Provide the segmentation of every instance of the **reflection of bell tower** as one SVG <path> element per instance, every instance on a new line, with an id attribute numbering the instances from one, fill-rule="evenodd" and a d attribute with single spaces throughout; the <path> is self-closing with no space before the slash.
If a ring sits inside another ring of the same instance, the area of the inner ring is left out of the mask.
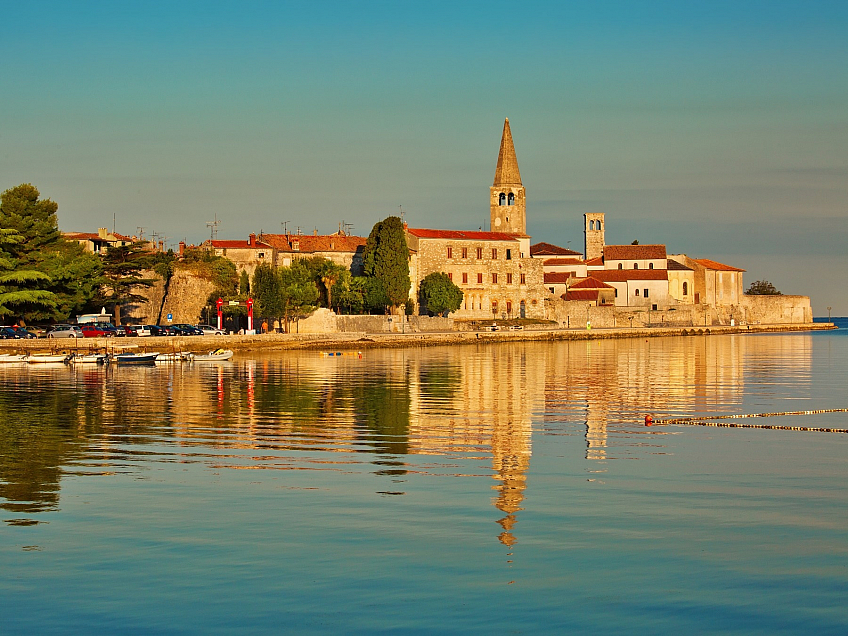
<path id="1" fill-rule="evenodd" d="M 491 231 L 526 235 L 526 216 L 525 189 L 522 184 L 508 118 L 505 121 L 494 181 L 490 191 Z"/>
<path id="2" fill-rule="evenodd" d="M 500 493 L 493 504 L 507 516 L 497 521 L 505 529 L 498 537 L 503 545 L 512 546 L 518 541 L 511 531 L 517 521 L 516 513 L 521 510 L 527 478 L 526 473 L 529 467 L 530 451 L 530 430 L 518 421 L 508 421 L 501 424 L 496 423 L 492 435 L 493 468 L 497 472 L 493 477 L 501 483 L 492 488 Z"/>
<path id="3" fill-rule="evenodd" d="M 602 256 L 605 244 L 605 236 L 604 238 L 605 224 L 604 213 L 588 213 L 584 215 L 584 255 L 586 260 L 593 259 Z"/>

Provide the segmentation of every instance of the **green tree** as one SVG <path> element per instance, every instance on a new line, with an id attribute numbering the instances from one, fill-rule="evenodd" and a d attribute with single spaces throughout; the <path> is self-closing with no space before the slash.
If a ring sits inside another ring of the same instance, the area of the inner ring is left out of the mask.
<path id="1" fill-rule="evenodd" d="M 290 267 L 280 269 L 280 289 L 283 306 L 286 331 L 289 331 L 290 322 L 299 320 L 315 310 L 319 296 L 319 290 L 312 278 L 312 274 L 309 267 L 301 258 L 294 261 Z"/>
<path id="2" fill-rule="evenodd" d="M 152 269 L 155 264 L 155 255 L 148 250 L 145 242 L 138 241 L 127 245 L 109 247 L 103 257 L 103 282 L 100 299 L 104 302 L 112 304 L 114 308 L 114 319 L 116 324 L 120 324 L 120 309 L 123 305 L 147 301 L 146 297 L 136 292 L 141 287 L 150 287 L 154 284 L 156 279 L 143 276 L 142 272 Z"/>
<path id="3" fill-rule="evenodd" d="M 745 295 L 782 295 L 781 292 L 776 289 L 775 286 L 768 281 L 764 280 L 759 280 L 752 283 L 746 291 Z"/>
<path id="4" fill-rule="evenodd" d="M 46 274 L 37 270 L 31 270 L 19 268 L 17 259 L 13 257 L 10 251 L 15 249 L 24 240 L 15 229 L 0 228 L 0 316 L 19 315 L 28 308 L 40 308 L 55 309 L 56 305 L 55 295 L 51 292 L 33 287 L 49 284 L 50 280 Z"/>
<path id="5" fill-rule="evenodd" d="M 345 271 L 335 283 L 333 287 L 332 295 L 336 303 L 336 309 L 339 313 L 356 314 L 360 314 L 364 311 L 365 305 L 365 288 L 366 278 L 359 276 L 355 277 L 351 275 L 349 271 Z"/>
<path id="6" fill-rule="evenodd" d="M 392 216 L 375 224 L 367 240 L 363 256 L 364 272 L 366 276 L 376 282 L 368 282 L 366 299 L 371 309 L 395 308 L 405 303 L 408 298 L 411 283 L 409 273 L 409 251 L 401 218 Z"/>
<path id="7" fill-rule="evenodd" d="M 419 294 L 420 301 L 429 313 L 444 316 L 460 308 L 463 298 L 463 293 L 444 272 L 434 272 L 426 276 L 420 283 Z"/>
<path id="8" fill-rule="evenodd" d="M 0 197 L 0 228 L 14 230 L 24 239 L 6 250 L 23 265 L 38 264 L 44 251 L 53 247 L 62 239 L 58 227 L 57 214 L 58 204 L 49 199 L 39 199 L 40 194 L 37 188 L 30 184 L 22 184 L 4 191 Z"/>
<path id="9" fill-rule="evenodd" d="M 242 270 L 239 279 L 239 295 L 246 296 L 250 294 L 250 287 L 249 276 L 246 270 Z"/>
<path id="10" fill-rule="evenodd" d="M 254 310 L 260 316 L 282 321 L 284 312 L 281 289 L 281 281 L 278 270 L 265 263 L 261 263 L 254 272 L 252 284 L 253 296 L 255 303 Z"/>

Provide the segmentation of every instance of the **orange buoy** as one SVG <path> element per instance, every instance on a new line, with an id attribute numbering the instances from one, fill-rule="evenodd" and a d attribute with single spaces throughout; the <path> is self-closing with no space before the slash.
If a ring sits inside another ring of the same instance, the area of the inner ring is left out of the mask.
<path id="1" fill-rule="evenodd" d="M 645 426 L 652 426 L 653 420 L 651 415 L 650 414 L 645 416 Z"/>

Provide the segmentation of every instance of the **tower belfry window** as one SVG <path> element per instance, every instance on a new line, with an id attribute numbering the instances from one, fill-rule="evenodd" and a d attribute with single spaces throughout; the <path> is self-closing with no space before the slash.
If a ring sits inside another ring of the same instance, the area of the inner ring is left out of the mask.
<path id="1" fill-rule="evenodd" d="M 499 196 L 499 206 L 504 206 L 506 203 L 506 197 L 505 193 L 500 193 Z"/>
<path id="2" fill-rule="evenodd" d="M 515 194 L 511 192 L 510 192 L 508 196 L 508 205 L 512 206 L 513 205 L 515 204 Z"/>

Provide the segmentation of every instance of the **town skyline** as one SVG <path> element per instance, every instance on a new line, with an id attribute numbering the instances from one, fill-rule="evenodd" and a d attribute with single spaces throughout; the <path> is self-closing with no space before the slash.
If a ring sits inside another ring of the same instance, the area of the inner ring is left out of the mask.
<path id="1" fill-rule="evenodd" d="M 787 294 L 810 294 L 816 316 L 848 315 L 848 302 L 830 272 L 846 270 L 848 235 L 848 72 L 840 62 L 848 52 L 848 8 L 824 3 L 713 3 L 687 8 L 671 3 L 570 7 L 536 2 L 517 10 L 504 4 L 422 5 L 233 6 L 153 3 L 132 10 L 91 3 L 6 7 L 12 22 L 39 25 L 40 39 L 27 30 L 12 31 L 0 45 L 9 67 L 0 82 L 4 95 L 0 165 L 3 190 L 27 181 L 58 203 L 61 229 L 86 232 L 107 226 L 125 234 L 156 231 L 170 240 L 199 243 L 210 237 L 207 223 L 219 218 L 218 238 L 246 238 L 250 232 L 314 231 L 334 233 L 342 220 L 353 224 L 353 233 L 366 236 L 375 222 L 401 212 L 412 227 L 474 230 L 488 224 L 488 198 L 504 116 L 510 120 L 527 196 L 527 230 L 534 242 L 545 241 L 582 251 L 582 214 L 605 212 L 609 243 L 665 243 L 671 251 L 712 258 L 746 269 L 745 282 L 766 278 Z"/>

